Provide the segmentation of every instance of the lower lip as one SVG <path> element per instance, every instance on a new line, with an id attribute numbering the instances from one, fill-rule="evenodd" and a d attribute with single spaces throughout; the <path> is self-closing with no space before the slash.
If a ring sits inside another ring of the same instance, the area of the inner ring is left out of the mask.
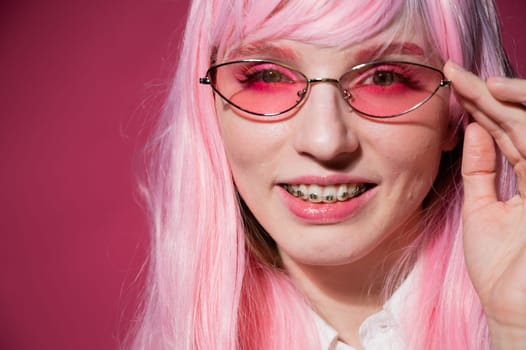
<path id="1" fill-rule="evenodd" d="M 359 196 L 342 202 L 326 203 L 312 203 L 293 196 L 283 188 L 279 186 L 278 193 L 291 213 L 302 221 L 311 224 L 333 224 L 341 222 L 355 216 L 376 193 L 377 186 L 368 190 Z"/>

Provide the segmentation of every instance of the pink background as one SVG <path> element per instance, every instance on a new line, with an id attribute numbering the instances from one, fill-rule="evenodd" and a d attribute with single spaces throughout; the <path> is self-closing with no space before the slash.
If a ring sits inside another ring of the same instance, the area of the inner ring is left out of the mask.
<path id="1" fill-rule="evenodd" d="M 140 148 L 162 101 L 170 72 L 177 58 L 178 40 L 188 1 L 166 0 L 120 0 L 87 2 L 11 0 L 0 4 L 0 102 L 0 157 L 2 169 L 0 173 L 0 238 L 0 349 L 115 349 L 131 321 L 142 279 L 135 279 L 144 259 L 148 240 L 146 218 L 135 193 L 135 177 L 140 166 Z M 526 13 L 526 2 L 499 0 L 506 45 L 514 64 L 526 76 L 526 23 L 523 18 Z"/>

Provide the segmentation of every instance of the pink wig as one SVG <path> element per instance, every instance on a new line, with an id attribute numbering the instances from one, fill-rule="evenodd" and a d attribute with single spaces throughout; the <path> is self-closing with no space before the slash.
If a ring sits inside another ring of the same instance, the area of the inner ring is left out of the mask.
<path id="1" fill-rule="evenodd" d="M 444 61 L 451 58 L 483 77 L 510 73 L 501 47 L 494 6 L 490 0 L 415 0 L 369 1 L 197 0 L 192 2 L 178 67 L 156 134 L 149 146 L 151 164 L 143 190 L 151 215 L 152 238 L 148 280 L 140 322 L 132 340 L 132 349 L 316 349 L 318 341 L 308 303 L 294 287 L 283 271 L 272 267 L 246 246 L 246 218 L 238 200 L 221 139 L 211 90 L 199 85 L 198 78 L 203 75 L 213 59 L 221 60 L 229 49 L 241 43 L 275 39 L 284 37 L 324 46 L 338 46 L 356 44 L 394 23 L 398 23 L 400 31 L 414 29 L 413 18 L 422 18 L 422 27 L 428 34 L 429 45 Z M 460 146 L 445 155 L 435 188 L 426 200 L 426 228 L 409 254 L 414 254 L 422 272 L 416 279 L 417 296 L 409 303 L 405 325 L 415 336 L 406 338 L 410 349 L 486 349 L 489 345 L 483 312 L 464 268 L 461 235 L 462 186 L 459 168 Z M 504 160 L 500 175 L 502 197 L 509 196 L 514 189 L 513 176 Z M 460 135 L 468 117 L 452 100 L 451 123 L 459 127 Z"/>

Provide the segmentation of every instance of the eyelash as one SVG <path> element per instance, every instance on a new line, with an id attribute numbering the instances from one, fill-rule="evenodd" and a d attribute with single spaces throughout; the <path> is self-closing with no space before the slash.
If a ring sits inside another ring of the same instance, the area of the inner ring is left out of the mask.
<path id="1" fill-rule="evenodd" d="M 406 68 L 408 67 L 403 67 L 395 65 L 383 65 L 381 66 L 377 66 L 370 69 L 361 74 L 355 79 L 352 81 L 357 81 L 359 85 L 366 81 L 370 79 L 374 79 L 374 75 L 380 72 L 392 73 L 395 78 L 395 82 L 397 81 L 412 88 L 418 88 L 421 82 L 415 79 L 415 75 Z M 364 84 L 367 85 L 374 85 L 372 84 Z"/>
<path id="2" fill-rule="evenodd" d="M 290 81 L 294 81 L 294 77 L 290 76 L 289 75 L 285 68 L 280 66 L 276 64 L 267 63 L 263 64 L 251 65 L 243 68 L 240 74 L 242 78 L 237 80 L 241 83 L 249 83 L 255 81 L 260 81 L 263 79 L 256 80 L 255 78 L 267 72 L 271 72 L 272 71 L 277 72 L 283 76 L 287 77 Z"/>

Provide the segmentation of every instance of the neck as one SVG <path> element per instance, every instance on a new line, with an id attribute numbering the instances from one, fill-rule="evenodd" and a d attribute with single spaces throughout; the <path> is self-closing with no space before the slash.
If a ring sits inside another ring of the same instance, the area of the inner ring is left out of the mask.
<path id="1" fill-rule="evenodd" d="M 393 266 L 398 266 L 407 254 L 407 247 L 415 240 L 415 234 L 406 235 L 402 238 L 392 234 L 392 238 L 383 242 L 363 258 L 344 265 L 332 266 L 326 266 L 308 265 L 295 261 L 281 251 L 284 267 L 300 290 L 305 294 L 315 311 L 338 332 L 340 339 L 344 342 L 356 348 L 361 349 L 358 333 L 359 328 L 366 318 L 380 310 L 390 290 L 386 290 L 386 281 L 390 280 L 391 273 L 395 273 Z M 411 267 L 413 262 L 410 258 L 407 264 Z"/>

